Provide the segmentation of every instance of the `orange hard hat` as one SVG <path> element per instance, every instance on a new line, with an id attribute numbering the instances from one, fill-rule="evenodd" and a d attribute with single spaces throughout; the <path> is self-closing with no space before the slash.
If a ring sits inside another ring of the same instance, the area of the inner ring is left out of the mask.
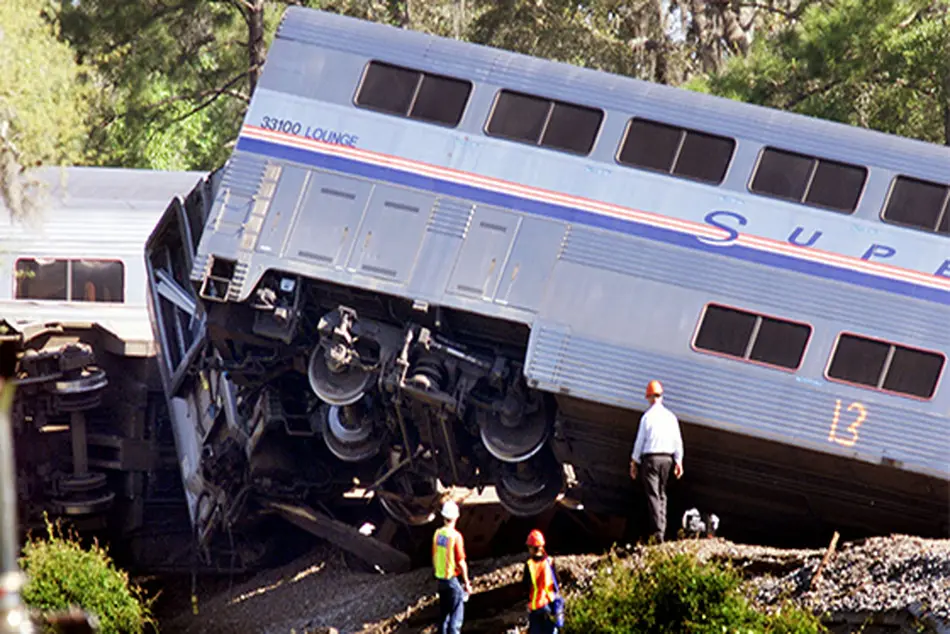
<path id="1" fill-rule="evenodd" d="M 663 395 L 663 389 L 662 385 L 659 381 L 655 380 L 651 380 L 648 384 L 646 390 L 646 397 L 648 398 L 655 395 Z"/>
<path id="2" fill-rule="evenodd" d="M 541 531 L 537 529 L 533 529 L 529 534 L 527 540 L 526 545 L 536 547 L 543 547 L 545 544 L 545 540 L 543 535 Z"/>

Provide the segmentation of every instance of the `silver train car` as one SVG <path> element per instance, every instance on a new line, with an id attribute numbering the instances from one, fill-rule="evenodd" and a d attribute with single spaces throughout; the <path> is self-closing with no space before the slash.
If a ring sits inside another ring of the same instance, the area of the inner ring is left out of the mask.
<path id="1" fill-rule="evenodd" d="M 717 512 L 727 534 L 753 528 L 801 534 L 906 532 L 947 536 L 950 489 L 950 149 L 554 62 L 292 6 L 284 15 L 231 157 L 216 188 L 203 187 L 202 202 L 176 201 L 148 245 L 153 311 L 193 519 L 204 536 L 276 499 L 327 501 L 358 481 L 393 517 L 411 526 L 428 522 L 442 486 L 495 487 L 501 504 L 514 516 L 537 516 L 567 494 L 581 500 L 590 512 L 638 515 L 627 467 L 648 380 L 659 379 L 683 425 L 686 470 L 673 501 Z"/>
<path id="2" fill-rule="evenodd" d="M 146 301 L 147 289 L 143 247 L 171 196 L 191 190 L 204 175 L 198 172 L 171 172 L 85 167 L 46 167 L 29 172 L 37 213 L 18 221 L 0 206 L 0 337 L 19 343 L 14 423 L 20 515 L 25 528 L 42 528 L 43 516 L 68 518 L 78 529 L 125 536 L 119 548 L 130 547 L 143 530 L 159 526 L 171 507 L 185 509 L 171 431 L 155 366 L 155 348 Z"/>

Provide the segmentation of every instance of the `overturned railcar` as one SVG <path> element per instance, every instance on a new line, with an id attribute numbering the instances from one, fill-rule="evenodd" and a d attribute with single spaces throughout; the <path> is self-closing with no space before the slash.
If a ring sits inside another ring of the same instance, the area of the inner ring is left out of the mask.
<path id="1" fill-rule="evenodd" d="M 500 502 L 513 516 L 536 516 L 557 502 L 569 486 L 593 513 L 626 513 L 636 507 L 626 469 L 648 379 L 664 382 L 668 404 L 682 419 L 687 458 L 677 499 L 721 515 L 725 533 L 746 529 L 947 535 L 950 440 L 950 183 L 950 149 L 309 9 L 290 7 L 283 18 L 233 153 L 202 204 L 177 201 L 148 246 L 154 316 L 196 531 L 209 535 L 257 517 L 278 499 L 317 504 L 335 499 L 356 482 L 399 522 L 416 526 L 430 521 L 442 486 L 495 487 Z"/>
<path id="2" fill-rule="evenodd" d="M 170 423 L 155 368 L 154 344 L 146 304 L 146 280 L 142 254 L 145 241 L 172 195 L 191 190 L 202 175 L 197 172 L 173 172 L 83 167 L 49 167 L 27 172 L 27 190 L 36 212 L 17 220 L 0 207 L 0 338 L 15 341 L 19 350 L 15 378 L 14 425 L 19 511 L 24 529 L 42 529 L 44 517 L 67 519 L 75 528 L 114 538 L 113 551 L 144 565 L 164 564 L 154 537 L 167 544 L 186 517 Z M 176 546 L 188 546 L 188 530 Z"/>

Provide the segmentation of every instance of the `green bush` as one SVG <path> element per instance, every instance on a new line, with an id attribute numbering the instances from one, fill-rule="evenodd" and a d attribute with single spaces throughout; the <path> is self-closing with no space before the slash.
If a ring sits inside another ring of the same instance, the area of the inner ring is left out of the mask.
<path id="1" fill-rule="evenodd" d="M 98 619 L 101 634 L 141 634 L 147 626 L 156 626 L 150 610 L 153 599 L 147 599 L 139 588 L 130 582 L 127 573 L 116 568 L 105 550 L 95 542 L 88 548 L 84 548 L 75 534 L 71 532 L 64 534 L 59 522 L 54 525 L 47 520 L 47 540 L 30 538 L 24 547 L 20 564 L 29 579 L 22 593 L 23 600 L 30 607 L 44 612 L 78 606 Z"/>
<path id="2" fill-rule="evenodd" d="M 648 553 L 644 566 L 633 568 L 611 554 L 598 571 L 591 587 L 583 594 L 568 601 L 565 634 L 664 634 L 673 632 L 687 634 L 745 634 L 749 633 L 790 634 L 813 634 L 826 631 L 815 616 L 790 604 L 783 605 L 775 614 L 766 614 L 755 609 L 742 593 L 740 575 L 730 566 L 700 563 L 693 555 L 681 554 L 671 555 L 656 551 Z"/>

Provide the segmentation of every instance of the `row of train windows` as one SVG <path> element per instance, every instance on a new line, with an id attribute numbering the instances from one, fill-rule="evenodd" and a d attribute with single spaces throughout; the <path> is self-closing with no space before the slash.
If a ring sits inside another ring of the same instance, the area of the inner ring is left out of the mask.
<path id="1" fill-rule="evenodd" d="M 81 259 L 24 259 L 17 260 L 15 269 L 16 299 L 53 300 L 91 302 L 113 302 L 120 303 L 124 301 L 124 266 L 122 262 L 113 260 Z"/>
<path id="2" fill-rule="evenodd" d="M 839 337 L 826 372 L 827 378 L 900 394 L 929 399 L 934 394 L 946 360 L 945 355 L 860 336 L 842 333 Z M 792 370 L 800 368 L 812 330 L 811 326 L 710 303 L 706 308 L 694 341 L 694 348 L 735 358 Z"/>
<path id="3" fill-rule="evenodd" d="M 629 121 L 616 158 L 621 164 L 719 185 L 725 177 L 737 143 L 734 139 L 635 117 Z M 765 148 L 755 169 L 749 187 L 754 193 L 815 206 L 838 213 L 851 214 L 856 208 L 867 178 L 867 168 L 771 148 Z M 602 110 L 502 89 L 498 94 L 485 128 L 486 134 L 587 156 L 595 143 L 604 115 Z M 358 106 L 419 120 L 455 127 L 460 121 L 473 87 L 472 82 L 373 61 L 368 66 L 354 101 Z M 950 186 L 899 176 L 894 183 L 882 216 L 887 221 L 950 236 Z"/>

